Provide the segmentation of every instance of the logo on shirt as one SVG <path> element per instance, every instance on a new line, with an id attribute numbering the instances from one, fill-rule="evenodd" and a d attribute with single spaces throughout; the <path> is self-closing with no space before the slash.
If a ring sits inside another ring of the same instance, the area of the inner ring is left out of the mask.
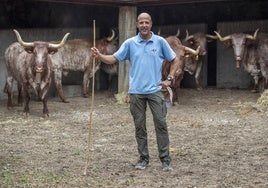
<path id="1" fill-rule="evenodd" d="M 155 49 L 151 49 L 151 50 L 154 54 L 157 50 Z"/>

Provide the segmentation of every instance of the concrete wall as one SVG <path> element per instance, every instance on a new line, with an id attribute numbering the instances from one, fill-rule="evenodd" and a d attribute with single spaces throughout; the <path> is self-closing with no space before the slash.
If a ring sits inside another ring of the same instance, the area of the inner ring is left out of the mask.
<path id="1" fill-rule="evenodd" d="M 43 41 L 57 41 L 62 39 L 65 33 L 69 32 L 71 33 L 68 39 L 83 38 L 93 38 L 92 30 L 89 26 L 89 28 L 68 28 L 60 29 L 62 28 L 56 29 L 18 29 L 19 32 L 23 40 L 27 42 L 38 40 Z M 0 99 L 6 99 L 7 97 L 3 90 L 5 84 L 6 76 L 6 68 L 4 60 L 4 53 L 6 48 L 12 43 L 17 41 L 16 37 L 14 33 L 11 29 L 6 30 L 0 30 L 0 39 L 1 43 L 0 48 Z M 67 86 L 70 85 L 81 85 L 82 81 L 82 73 L 78 72 L 70 72 L 67 77 L 63 77 L 63 84 Z M 70 87 L 68 87 L 66 95 L 68 98 L 68 95 L 77 95 L 81 93 L 80 91 L 70 91 Z M 57 95 L 57 90 L 56 92 L 54 82 L 51 87 L 49 95 L 53 96 Z M 98 79 L 96 75 L 96 87 L 99 87 Z M 96 38 L 99 38 L 98 33 L 98 29 L 96 33 Z M 15 84 L 14 91 L 18 90 L 17 89 Z M 78 87 L 73 87 L 77 90 Z"/>
<path id="2" fill-rule="evenodd" d="M 227 48 L 223 43 L 218 40 L 217 43 L 217 88 L 237 88 L 246 89 L 250 88 L 253 84 L 253 78 L 246 72 L 244 70 L 242 66 L 238 69 L 236 67 L 233 50 L 232 48 Z M 254 21 L 232 22 L 223 22 L 217 24 L 217 29 L 221 34 L 222 36 L 226 36 L 234 33 L 249 32 L 253 34 L 256 29 L 260 27 L 260 32 L 268 32 L 268 20 L 264 20 L 262 21 Z"/>

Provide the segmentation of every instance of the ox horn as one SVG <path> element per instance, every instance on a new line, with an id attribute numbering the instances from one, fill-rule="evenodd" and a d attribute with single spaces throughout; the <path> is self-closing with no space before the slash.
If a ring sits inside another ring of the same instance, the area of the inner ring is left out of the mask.
<path id="1" fill-rule="evenodd" d="M 24 42 L 21 37 L 18 31 L 14 29 L 13 31 L 15 32 L 17 39 L 20 44 L 21 45 L 25 47 L 33 47 L 34 45 L 34 43 L 30 42 Z"/>
<path id="2" fill-rule="evenodd" d="M 231 39 L 231 36 L 229 35 L 222 38 L 220 34 L 218 32 L 214 31 L 215 35 L 216 34 L 220 41 L 225 41 Z"/>
<path id="3" fill-rule="evenodd" d="M 160 27 L 157 34 L 158 35 L 160 36 L 161 32 L 161 31 Z"/>
<path id="4" fill-rule="evenodd" d="M 213 39 L 217 39 L 218 37 L 219 36 L 215 35 L 206 34 L 206 37 Z"/>
<path id="5" fill-rule="evenodd" d="M 249 39 L 255 40 L 257 36 L 257 34 L 259 30 L 259 28 L 257 29 L 256 30 L 253 36 L 251 35 L 246 35 L 246 38 Z"/>
<path id="6" fill-rule="evenodd" d="M 185 40 L 187 41 L 193 38 L 195 36 L 191 35 L 189 36 L 188 30 L 186 30 L 186 35 Z"/>
<path id="7" fill-rule="evenodd" d="M 108 37 L 107 36 L 107 41 L 109 41 L 109 42 L 113 40 L 115 37 L 115 32 L 112 28 L 112 36 Z"/>
<path id="8" fill-rule="evenodd" d="M 200 50 L 200 46 L 197 46 L 199 47 L 195 50 L 191 48 L 184 46 L 184 48 L 185 50 L 190 52 L 191 53 L 195 55 L 198 55 Z"/>
<path id="9" fill-rule="evenodd" d="M 55 44 L 49 43 L 49 48 L 56 48 L 54 49 L 60 48 L 64 45 L 67 39 L 70 34 L 71 33 L 66 33 L 62 40 L 59 44 Z"/>
<path id="10" fill-rule="evenodd" d="M 180 30 L 179 27 L 175 36 L 178 37 L 179 37 L 180 33 Z"/>

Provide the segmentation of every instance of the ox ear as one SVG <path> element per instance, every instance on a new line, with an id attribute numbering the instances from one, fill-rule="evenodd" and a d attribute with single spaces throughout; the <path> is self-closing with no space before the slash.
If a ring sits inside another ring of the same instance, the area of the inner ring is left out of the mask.
<path id="1" fill-rule="evenodd" d="M 48 48 L 48 53 L 51 55 L 55 54 L 58 50 L 59 49 L 54 48 L 50 48 L 49 50 Z"/>
<path id="2" fill-rule="evenodd" d="M 193 37 L 192 39 L 187 40 L 187 42 L 191 45 L 195 44 L 194 43 Z"/>
<path id="3" fill-rule="evenodd" d="M 28 53 L 30 54 L 33 53 L 34 48 L 32 47 L 25 47 L 24 50 Z"/>
<path id="4" fill-rule="evenodd" d="M 223 42 L 225 46 L 230 47 L 232 46 L 232 41 L 231 40 L 227 40 Z"/>
<path id="5" fill-rule="evenodd" d="M 246 40 L 245 43 L 246 46 L 250 46 L 256 43 L 256 40 Z"/>

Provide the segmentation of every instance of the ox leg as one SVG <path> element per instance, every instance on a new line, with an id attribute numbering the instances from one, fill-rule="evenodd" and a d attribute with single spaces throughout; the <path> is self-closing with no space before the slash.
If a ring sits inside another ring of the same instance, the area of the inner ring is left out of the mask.
<path id="1" fill-rule="evenodd" d="M 264 86 L 263 90 L 264 90 L 268 89 L 268 78 L 264 78 Z"/>
<path id="2" fill-rule="evenodd" d="M 69 103 L 69 101 L 65 98 L 62 86 L 62 72 L 60 71 L 55 71 L 54 74 L 54 78 L 55 82 L 54 80 L 59 96 L 62 101 L 62 102 L 67 103 Z"/>
<path id="3" fill-rule="evenodd" d="M 24 95 L 25 104 L 24 108 L 24 112 L 27 116 L 29 113 L 29 107 L 30 97 L 28 89 L 28 85 L 25 83 L 23 83 L 23 95 L 24 93 L 23 97 Z"/>
<path id="4" fill-rule="evenodd" d="M 202 87 L 200 83 L 200 75 L 202 67 L 202 61 L 199 61 L 198 64 L 196 71 L 195 76 L 196 89 L 199 91 L 202 90 Z"/>
<path id="5" fill-rule="evenodd" d="M 178 105 L 178 90 L 180 90 L 176 87 L 174 87 L 173 89 L 172 87 L 173 92 L 173 96 L 172 103 L 174 107 L 177 103 Z"/>
<path id="6" fill-rule="evenodd" d="M 89 74 L 90 76 L 90 71 L 89 66 L 85 71 L 83 77 L 83 97 L 87 98 L 89 97 L 88 90 L 89 85 L 90 81 L 90 77 Z"/>
<path id="7" fill-rule="evenodd" d="M 47 98 L 46 97 L 42 100 L 43 104 L 43 116 L 46 117 L 47 116 L 48 118 L 49 114 L 49 113 L 47 105 Z"/>
<path id="8" fill-rule="evenodd" d="M 259 92 L 259 76 L 255 76 L 257 75 L 253 76 L 254 80 L 254 86 L 252 90 L 251 91 L 252 93 L 256 93 Z"/>
<path id="9" fill-rule="evenodd" d="M 13 107 L 12 96 L 13 79 L 12 77 L 8 77 L 6 81 L 5 87 L 4 88 L 4 92 L 7 93 L 8 96 L 7 107 L 9 109 Z"/>
<path id="10" fill-rule="evenodd" d="M 40 88 L 39 96 L 43 103 L 43 117 L 49 117 L 49 113 L 47 105 L 47 94 L 49 90 L 51 82 L 51 79 L 48 79 L 47 82 L 44 83 L 47 83 L 42 85 L 45 87 Z"/>
<path id="11" fill-rule="evenodd" d="M 11 109 L 13 107 L 12 100 L 12 91 L 11 93 L 12 89 L 11 90 L 6 82 L 4 92 L 7 93 L 8 97 L 7 106 L 8 109 Z"/>
<path id="12" fill-rule="evenodd" d="M 19 82 L 17 85 L 18 93 L 18 105 L 21 106 L 22 106 L 23 102 L 22 90 L 22 86 Z"/>
<path id="13" fill-rule="evenodd" d="M 179 93 L 181 82 L 183 78 L 183 72 L 182 74 L 174 78 L 176 79 L 174 84 L 174 88 L 173 91 L 174 89 L 173 100 L 173 105 L 179 104 L 177 103 L 179 102 L 178 99 Z"/>

